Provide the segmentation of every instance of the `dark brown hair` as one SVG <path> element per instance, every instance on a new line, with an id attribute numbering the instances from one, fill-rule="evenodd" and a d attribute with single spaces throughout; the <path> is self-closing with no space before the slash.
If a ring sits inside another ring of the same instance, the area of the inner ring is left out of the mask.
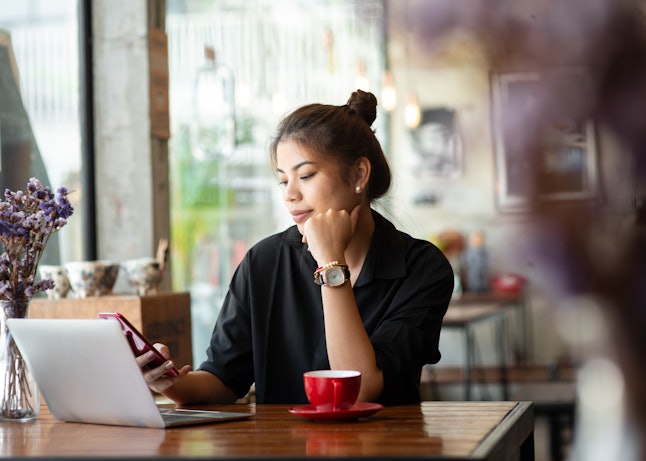
<path id="1" fill-rule="evenodd" d="M 273 166 L 276 166 L 277 147 L 280 142 L 289 141 L 295 142 L 315 155 L 335 159 L 341 166 L 341 171 L 346 181 L 350 180 L 349 175 L 350 167 L 361 157 L 365 157 L 371 162 L 371 173 L 367 192 L 370 200 L 381 197 L 387 193 L 391 182 L 391 172 L 380 144 L 371 126 L 376 118 L 377 99 L 372 93 L 359 90 L 353 92 L 346 104 L 341 106 L 318 104 L 311 104 L 300 107 L 284 117 L 277 127 L 277 132 L 270 145 L 270 158 Z"/>

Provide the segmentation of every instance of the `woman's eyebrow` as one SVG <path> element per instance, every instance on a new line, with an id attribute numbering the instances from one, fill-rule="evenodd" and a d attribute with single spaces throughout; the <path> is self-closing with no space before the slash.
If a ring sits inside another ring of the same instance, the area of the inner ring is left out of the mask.
<path id="1" fill-rule="evenodd" d="M 294 165 L 291 169 L 292 171 L 296 171 L 303 166 L 315 164 L 315 162 L 309 161 L 304 161 Z M 276 168 L 276 172 L 279 173 L 284 173 L 284 170 L 280 169 L 281 168 Z"/>

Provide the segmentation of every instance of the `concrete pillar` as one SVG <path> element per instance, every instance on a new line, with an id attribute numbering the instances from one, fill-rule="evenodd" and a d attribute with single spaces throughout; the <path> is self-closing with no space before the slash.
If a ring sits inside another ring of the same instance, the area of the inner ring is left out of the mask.
<path id="1" fill-rule="evenodd" d="M 169 238 L 170 228 L 169 210 L 168 139 L 168 77 L 164 42 L 165 2 L 161 0 L 92 0 L 95 107 L 95 146 L 97 245 L 98 257 L 102 259 L 122 260 L 146 256 L 154 256 L 160 238 Z M 168 270 L 162 289 L 170 288 L 170 270 Z"/>

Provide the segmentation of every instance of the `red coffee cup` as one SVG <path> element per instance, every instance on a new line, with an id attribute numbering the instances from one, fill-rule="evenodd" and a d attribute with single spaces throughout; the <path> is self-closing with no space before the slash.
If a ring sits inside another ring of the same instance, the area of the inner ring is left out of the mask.
<path id="1" fill-rule="evenodd" d="M 318 410 L 324 411 L 335 410 L 345 410 L 351 408 L 357 400 L 360 389 L 361 381 L 361 372 L 352 370 L 317 370 L 304 373 L 304 382 L 305 392 L 311 404 Z"/>

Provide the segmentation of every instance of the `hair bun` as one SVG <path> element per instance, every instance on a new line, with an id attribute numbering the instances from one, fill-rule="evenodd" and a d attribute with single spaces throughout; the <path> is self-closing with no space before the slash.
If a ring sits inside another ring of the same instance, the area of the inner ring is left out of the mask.
<path id="1" fill-rule="evenodd" d="M 355 90 L 346 103 L 350 110 L 359 115 L 370 127 L 376 118 L 376 113 L 377 99 L 372 93 L 359 90 Z"/>

